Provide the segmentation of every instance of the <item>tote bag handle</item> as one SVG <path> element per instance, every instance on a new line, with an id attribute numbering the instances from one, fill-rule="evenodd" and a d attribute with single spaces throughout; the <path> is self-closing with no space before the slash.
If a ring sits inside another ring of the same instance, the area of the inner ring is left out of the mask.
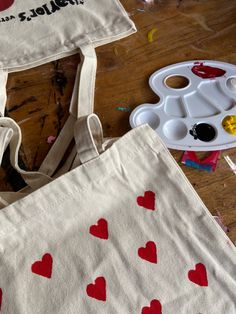
<path id="1" fill-rule="evenodd" d="M 112 145 L 116 141 L 120 138 L 105 138 L 104 140 L 102 126 L 99 117 L 95 114 L 90 114 L 90 115 L 79 118 L 76 122 L 74 130 L 74 135 L 76 143 L 77 155 L 79 159 L 81 164 L 84 164 L 96 158 Z"/>
<path id="2" fill-rule="evenodd" d="M 1 116 L 0 121 L 0 133 L 0 159 L 9 143 L 10 143 L 10 160 L 12 165 L 21 175 L 27 184 L 34 190 L 47 183 L 52 181 L 52 177 L 55 173 L 66 151 L 74 137 L 74 127 L 76 122 L 79 117 L 93 113 L 94 95 L 97 62 L 96 53 L 94 47 L 90 44 L 84 46 L 80 47 L 82 62 L 78 65 L 74 87 L 70 105 L 70 115 L 57 139 L 40 167 L 39 171 L 26 171 L 21 169 L 18 164 L 18 155 L 22 137 L 20 128 L 14 120 L 10 118 L 3 118 L 6 104 L 6 92 L 7 72 L 2 70 L 0 73 L 0 112 Z M 73 149 L 68 162 L 63 170 L 65 171 L 78 165 L 80 161 L 77 155 L 77 149 Z M 62 170 L 60 170 L 60 174 L 63 174 Z"/>
<path id="3" fill-rule="evenodd" d="M 77 151 L 79 159 L 82 164 L 87 162 L 97 157 L 104 151 L 103 142 L 103 134 L 101 122 L 96 114 L 90 114 L 90 115 L 79 118 L 76 122 L 74 130 L 75 134 L 75 138 Z"/>
<path id="4" fill-rule="evenodd" d="M 57 139 L 50 150 L 39 169 L 39 171 L 48 175 L 51 176 L 54 174 L 62 158 L 66 151 L 74 136 L 74 126 L 76 121 L 79 117 L 88 115 L 92 113 L 94 109 L 94 97 L 95 83 L 97 64 L 96 52 L 92 45 L 88 45 L 80 48 L 82 62 L 78 66 L 72 95 L 70 105 L 70 115 Z M 78 157 L 75 165 L 79 164 Z M 76 158 L 76 151 L 74 151 L 74 158 Z M 59 172 L 62 174 L 62 171 Z M 76 165 L 72 166 L 72 168 Z"/>

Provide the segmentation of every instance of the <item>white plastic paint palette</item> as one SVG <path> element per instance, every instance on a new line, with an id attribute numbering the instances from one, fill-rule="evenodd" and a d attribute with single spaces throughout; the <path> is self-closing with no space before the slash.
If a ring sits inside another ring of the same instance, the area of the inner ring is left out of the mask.
<path id="1" fill-rule="evenodd" d="M 147 123 L 154 129 L 163 140 L 169 148 L 182 150 L 205 151 L 219 150 L 234 147 L 236 146 L 236 135 L 228 133 L 222 125 L 223 119 L 227 116 L 236 116 L 236 66 L 228 63 L 213 61 L 188 61 L 169 66 L 157 71 L 150 77 L 149 84 L 152 89 L 160 98 L 159 104 L 144 104 L 139 106 L 131 113 L 130 120 L 131 127 L 135 127 L 142 124 Z M 182 88 L 175 88 L 167 86 L 167 80 L 175 76 L 180 76 L 185 78 L 188 84 Z"/>

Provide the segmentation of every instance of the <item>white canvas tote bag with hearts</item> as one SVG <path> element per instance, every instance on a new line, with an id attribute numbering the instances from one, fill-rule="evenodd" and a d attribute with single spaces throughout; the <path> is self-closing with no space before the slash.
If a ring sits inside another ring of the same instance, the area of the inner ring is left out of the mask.
<path id="1" fill-rule="evenodd" d="M 236 251 L 234 246 L 206 208 L 166 148 L 152 129 L 145 124 L 131 131 L 104 151 L 101 126 L 97 116 L 92 114 L 77 120 L 75 130 L 78 152 L 82 165 L 38 189 L 26 197 L 8 206 L 0 211 L 0 303 L 2 313 L 42 314 L 46 313 L 117 314 L 223 314 L 236 314 L 236 275 L 235 271 Z"/>
<path id="2" fill-rule="evenodd" d="M 210 214 L 156 133 L 147 125 L 140 126 L 113 143 L 104 142 L 100 121 L 96 115 L 91 113 L 93 109 L 93 95 L 96 64 L 95 47 L 131 34 L 136 29 L 117 0 L 80 1 L 72 0 L 32 1 L 0 1 L 1 18 L 0 31 L 1 70 L 0 83 L 1 91 L 0 146 L 1 158 L 6 147 L 10 145 L 12 165 L 23 177 L 30 187 L 15 196 L 10 193 L 1 194 L 2 209 L 0 213 L 0 313 L 15 314 L 236 314 L 236 252 L 235 247 Z M 11 118 L 4 118 L 7 72 L 24 69 L 77 52 L 79 48 L 84 62 L 79 65 L 70 108 L 70 116 L 61 133 L 38 172 L 31 173 L 18 168 L 18 153 L 21 140 L 20 128 Z M 61 169 L 56 171 L 62 157 L 74 137 L 75 145 L 69 157 Z"/>

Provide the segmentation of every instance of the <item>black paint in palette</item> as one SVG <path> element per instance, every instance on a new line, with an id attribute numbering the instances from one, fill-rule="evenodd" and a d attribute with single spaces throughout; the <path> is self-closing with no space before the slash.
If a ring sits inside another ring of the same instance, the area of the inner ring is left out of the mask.
<path id="1" fill-rule="evenodd" d="M 194 138 L 195 140 L 199 139 L 199 140 L 204 142 L 208 142 L 212 141 L 215 137 L 216 135 L 216 131 L 214 127 L 207 123 L 198 123 L 200 124 L 195 124 L 191 130 L 189 132 Z"/>

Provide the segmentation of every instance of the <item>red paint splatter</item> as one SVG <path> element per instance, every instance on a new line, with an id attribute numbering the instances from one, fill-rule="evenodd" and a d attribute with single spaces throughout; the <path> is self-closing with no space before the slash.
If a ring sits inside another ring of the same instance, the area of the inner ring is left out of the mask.
<path id="1" fill-rule="evenodd" d="M 193 64 L 197 64 L 191 68 L 193 69 L 191 69 L 194 74 L 204 79 L 209 78 L 214 78 L 223 76 L 226 72 L 226 71 L 219 68 L 203 65 L 203 63 L 195 63 Z"/>

